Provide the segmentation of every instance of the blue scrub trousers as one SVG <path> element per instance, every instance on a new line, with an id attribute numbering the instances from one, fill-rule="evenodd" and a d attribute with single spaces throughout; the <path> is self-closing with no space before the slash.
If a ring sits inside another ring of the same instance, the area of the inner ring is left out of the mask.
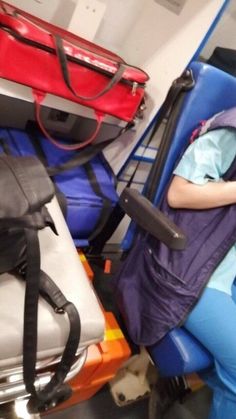
<path id="1" fill-rule="evenodd" d="M 205 372 L 201 376 L 213 391 L 213 400 L 209 419 L 236 419 L 236 287 L 234 282 L 232 297 L 224 292 L 209 288 L 205 289 L 199 301 L 189 315 L 184 326 L 188 330 L 209 350 L 214 357 L 214 369 L 209 372 Z"/>

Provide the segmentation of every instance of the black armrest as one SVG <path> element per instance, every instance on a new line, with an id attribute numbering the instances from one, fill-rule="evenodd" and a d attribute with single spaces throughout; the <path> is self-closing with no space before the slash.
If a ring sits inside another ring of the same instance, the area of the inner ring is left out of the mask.
<path id="1" fill-rule="evenodd" d="M 123 209 L 131 218 L 134 221 L 142 228 L 172 249 L 177 250 L 183 250 L 186 246 L 186 238 L 183 232 L 165 215 L 158 209 L 154 207 L 150 201 L 140 194 L 140 192 L 134 189 L 126 188 L 121 195 L 119 203 Z"/>

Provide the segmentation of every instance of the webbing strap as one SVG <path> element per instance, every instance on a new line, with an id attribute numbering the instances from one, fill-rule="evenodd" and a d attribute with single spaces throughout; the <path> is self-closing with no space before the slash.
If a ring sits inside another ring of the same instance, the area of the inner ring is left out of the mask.
<path id="1" fill-rule="evenodd" d="M 49 405 L 54 403 L 58 390 L 62 385 L 75 360 L 76 352 L 79 346 L 81 331 L 81 323 L 79 314 L 74 304 L 66 299 L 64 295 L 61 291 L 48 275 L 44 272 L 40 270 L 40 281 L 39 285 L 40 293 L 54 309 L 58 313 L 61 315 L 67 314 L 70 325 L 69 335 L 60 361 L 53 376 L 48 384 L 41 390 L 37 392 L 31 387 L 31 392 L 32 396 L 29 402 L 30 410 L 45 411 Z M 32 374 L 32 367 L 31 372 Z"/>
<path id="2" fill-rule="evenodd" d="M 37 335 L 38 313 L 39 283 L 40 261 L 40 251 L 37 230 L 25 229 L 24 230 L 26 241 L 26 274 L 25 276 L 26 284 L 24 310 L 24 321 L 23 344 L 23 376 L 27 392 L 31 394 L 35 395 L 36 391 L 34 386 L 37 348 Z"/>
<path id="3" fill-rule="evenodd" d="M 111 144 L 115 140 L 130 129 L 133 125 L 133 123 L 128 123 L 125 128 L 120 129 L 117 135 L 102 142 L 88 146 L 79 152 L 75 152 L 73 156 L 68 160 L 64 163 L 59 164 L 55 166 L 48 166 L 47 159 L 45 154 L 42 148 L 37 132 L 38 132 L 33 123 L 27 125 L 26 129 L 30 137 L 30 139 L 35 149 L 36 153 L 42 162 L 44 164 L 49 175 L 51 177 L 74 168 L 81 166 L 87 163 L 93 159 L 97 155 L 104 150 L 104 148 Z"/>
<path id="4" fill-rule="evenodd" d="M 178 101 L 182 97 L 181 93 L 186 91 L 190 89 L 194 86 L 194 82 L 193 77 L 191 71 L 187 70 L 182 76 L 175 80 L 172 84 L 170 88 L 159 112 L 156 120 L 155 125 L 149 138 L 144 148 L 143 155 L 148 147 L 161 124 L 164 118 L 168 118 L 173 108 Z M 113 208 L 107 223 L 104 228 L 96 238 L 93 242 L 90 243 L 90 247 L 88 250 L 88 254 L 97 254 L 101 252 L 107 240 L 109 240 L 124 217 L 125 216 L 125 212 L 121 207 L 119 203 Z M 136 167 L 132 175 L 127 184 L 126 188 L 130 187 L 138 170 L 140 162 L 139 162 Z M 159 161 L 159 153 L 156 158 L 155 164 L 155 168 Z M 156 186 L 152 183 L 148 186 L 154 188 Z M 161 148 L 163 145 L 163 139 L 162 137 Z M 170 147 L 170 141 L 167 146 Z M 165 151 L 166 153 L 166 146 Z"/>
<path id="5" fill-rule="evenodd" d="M 106 197 L 101 188 L 97 179 L 96 174 L 91 163 L 87 163 L 83 166 L 85 170 L 90 184 L 92 188 L 94 193 L 101 199 L 102 203 L 101 212 L 94 230 L 93 231 L 90 235 L 88 239 L 89 242 L 100 233 L 107 221 L 109 217 L 111 212 L 112 206 L 111 200 Z"/>

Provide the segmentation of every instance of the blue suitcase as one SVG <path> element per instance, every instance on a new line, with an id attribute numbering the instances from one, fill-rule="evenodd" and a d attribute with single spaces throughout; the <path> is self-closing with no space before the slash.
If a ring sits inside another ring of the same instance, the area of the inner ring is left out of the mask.
<path id="1" fill-rule="evenodd" d="M 116 192 L 115 178 L 110 167 L 101 152 L 84 165 L 75 167 L 53 176 L 53 180 L 66 199 L 66 220 L 72 236 L 77 247 L 87 247 L 92 240 L 97 236 L 104 226 L 110 214 L 112 209 L 118 201 L 118 196 Z M 51 168 L 65 163 L 71 160 L 79 152 L 71 151 L 65 151 L 58 148 L 51 143 L 37 130 L 35 139 L 35 128 L 33 133 L 16 129 L 2 128 L 0 131 L 0 150 L 15 155 L 36 155 L 40 158 L 45 160 L 44 163 Z"/>

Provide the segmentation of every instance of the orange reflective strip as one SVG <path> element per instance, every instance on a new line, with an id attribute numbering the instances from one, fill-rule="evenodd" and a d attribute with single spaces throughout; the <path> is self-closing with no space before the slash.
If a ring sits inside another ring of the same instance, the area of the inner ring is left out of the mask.
<path id="1" fill-rule="evenodd" d="M 104 267 L 104 273 L 109 274 L 111 273 L 111 269 L 112 263 L 110 259 L 106 259 Z"/>

